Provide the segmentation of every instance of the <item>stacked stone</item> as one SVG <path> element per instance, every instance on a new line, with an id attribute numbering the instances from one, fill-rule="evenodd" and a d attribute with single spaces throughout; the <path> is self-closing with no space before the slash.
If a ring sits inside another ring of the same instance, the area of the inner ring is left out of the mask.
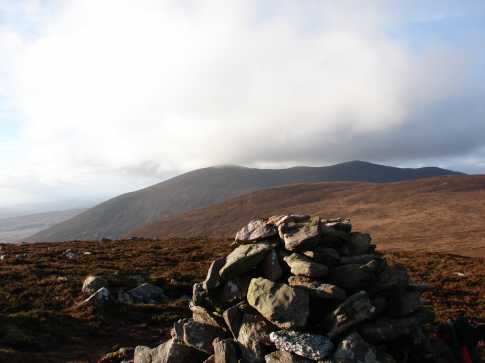
<path id="1" fill-rule="evenodd" d="M 210 267 L 205 281 L 194 285 L 191 305 L 192 318 L 177 321 L 172 330 L 172 339 L 156 348 L 136 347 L 135 363 L 160 362 L 268 362 L 332 362 L 339 363 L 362 362 L 399 362 L 424 360 L 421 352 L 426 350 L 426 340 L 422 327 L 433 319 L 433 313 L 422 305 L 421 294 L 427 287 L 411 283 L 405 269 L 400 266 L 392 266 L 376 251 L 368 233 L 352 232 L 351 222 L 347 219 L 325 220 L 315 216 L 301 215 L 287 215 L 252 221 L 238 232 L 235 240 L 236 248 L 227 256 L 214 261 Z"/>

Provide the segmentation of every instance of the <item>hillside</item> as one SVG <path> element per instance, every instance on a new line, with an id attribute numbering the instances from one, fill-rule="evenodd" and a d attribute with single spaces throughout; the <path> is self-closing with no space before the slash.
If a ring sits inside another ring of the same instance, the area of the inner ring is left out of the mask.
<path id="1" fill-rule="evenodd" d="M 19 241 L 32 235 L 33 234 L 46 229 L 82 213 L 86 209 L 71 209 L 69 210 L 57 211 L 25 215 L 14 217 L 0 218 L 0 242 L 14 242 Z"/>
<path id="2" fill-rule="evenodd" d="M 286 169 L 255 169 L 231 166 L 206 168 L 193 171 L 141 190 L 121 195 L 105 202 L 73 218 L 34 235 L 29 238 L 30 241 L 96 240 L 106 237 L 115 239 L 141 226 L 159 219 L 203 207 L 257 190 L 294 183 L 308 183 L 326 181 L 361 181 L 381 183 L 445 175 L 455 175 L 460 173 L 438 168 L 404 169 L 357 161 L 325 167 L 297 167 Z"/>
<path id="3" fill-rule="evenodd" d="M 275 214 L 296 213 L 316 214 L 324 217 L 347 216 L 353 219 L 356 229 L 369 231 L 382 248 L 389 250 L 435 251 L 459 254 L 469 256 L 485 256 L 485 176 L 447 176 L 410 181 L 381 184 L 377 183 L 337 182 L 289 185 L 255 192 L 221 203 L 161 220 L 130 232 L 128 236 L 157 237 L 167 238 L 203 236 L 216 237 L 229 237 L 248 220 L 255 217 L 263 217 Z"/>

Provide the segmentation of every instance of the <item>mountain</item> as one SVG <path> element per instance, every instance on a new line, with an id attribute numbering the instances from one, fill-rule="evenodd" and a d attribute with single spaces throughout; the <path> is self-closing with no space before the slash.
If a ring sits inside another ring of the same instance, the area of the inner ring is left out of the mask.
<path id="1" fill-rule="evenodd" d="M 325 167 L 297 167 L 285 169 L 259 169 L 231 166 L 205 168 L 186 173 L 144 189 L 121 195 L 96 206 L 73 218 L 34 235 L 28 239 L 34 241 L 57 241 L 81 239 L 86 240 L 94 240 L 104 238 L 118 238 L 132 230 L 159 219 L 216 203 L 257 190 L 288 184 L 328 181 L 350 181 L 389 182 L 445 175 L 455 175 L 460 173 L 438 168 L 406 169 L 375 164 L 359 161 L 354 161 Z"/>
<path id="2" fill-rule="evenodd" d="M 40 231 L 71 218 L 85 211 L 85 209 L 71 209 L 69 210 L 57 211 L 31 214 L 13 217 L 0 218 L 0 242 L 16 242 L 28 237 L 29 236 Z"/>
<path id="3" fill-rule="evenodd" d="M 258 191 L 204 208 L 191 211 L 146 225 L 129 233 L 128 236 L 153 237 L 163 238 L 204 236 L 233 238 L 236 231 L 253 218 L 290 213 L 305 213 L 319 215 L 323 218 L 341 216 L 350 217 L 356 229 L 367 231 L 372 234 L 379 246 L 387 250 L 404 250 L 453 253 L 468 256 L 485 256 L 485 176 L 446 176 L 409 181 L 389 183 L 333 182 L 298 184 L 279 187 Z"/>

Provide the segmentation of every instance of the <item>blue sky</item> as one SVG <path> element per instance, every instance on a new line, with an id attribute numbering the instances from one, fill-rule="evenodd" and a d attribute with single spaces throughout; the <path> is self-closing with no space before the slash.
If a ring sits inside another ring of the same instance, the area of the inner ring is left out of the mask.
<path id="1" fill-rule="evenodd" d="M 19 204 L 102 199 L 136 189 L 188 170 L 211 165 L 230 164 L 263 167 L 285 167 L 295 165 L 326 165 L 356 158 L 400 166 L 438 165 L 472 173 L 485 173 L 485 1 L 378 1 L 372 2 L 342 1 L 223 1 L 85 0 L 0 0 L 0 187 L 0 208 Z"/>

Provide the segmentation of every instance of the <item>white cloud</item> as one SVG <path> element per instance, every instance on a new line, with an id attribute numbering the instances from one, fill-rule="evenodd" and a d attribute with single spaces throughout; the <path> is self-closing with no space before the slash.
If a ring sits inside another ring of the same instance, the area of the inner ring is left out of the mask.
<path id="1" fill-rule="evenodd" d="M 440 46 L 418 54 L 404 42 L 390 36 L 385 29 L 402 20 L 397 13 L 377 1 L 371 8 L 357 7 L 355 2 L 272 2 L 265 6 L 257 1 L 183 1 L 73 0 L 63 2 L 49 19 L 41 24 L 37 37 L 27 39 L 11 28 L 0 32 L 0 77 L 10 78 L 8 93 L 23 120 L 20 146 L 26 154 L 17 163 L 18 170 L 0 179 L 0 184 L 21 174 L 48 186 L 71 185 L 75 188 L 101 188 L 100 184 L 117 185 L 112 192 L 153 181 L 149 179 L 115 181 L 121 170 L 132 172 L 144 165 L 155 166 L 160 174 L 223 163 L 237 163 L 249 165 L 339 162 L 350 148 L 354 159 L 366 154 L 373 145 L 357 141 L 372 135 L 371 139 L 409 126 L 417 120 L 416 110 L 420 111 L 419 123 L 435 122 L 426 118 L 435 108 L 468 87 L 458 67 L 467 67 L 466 57 Z"/>

